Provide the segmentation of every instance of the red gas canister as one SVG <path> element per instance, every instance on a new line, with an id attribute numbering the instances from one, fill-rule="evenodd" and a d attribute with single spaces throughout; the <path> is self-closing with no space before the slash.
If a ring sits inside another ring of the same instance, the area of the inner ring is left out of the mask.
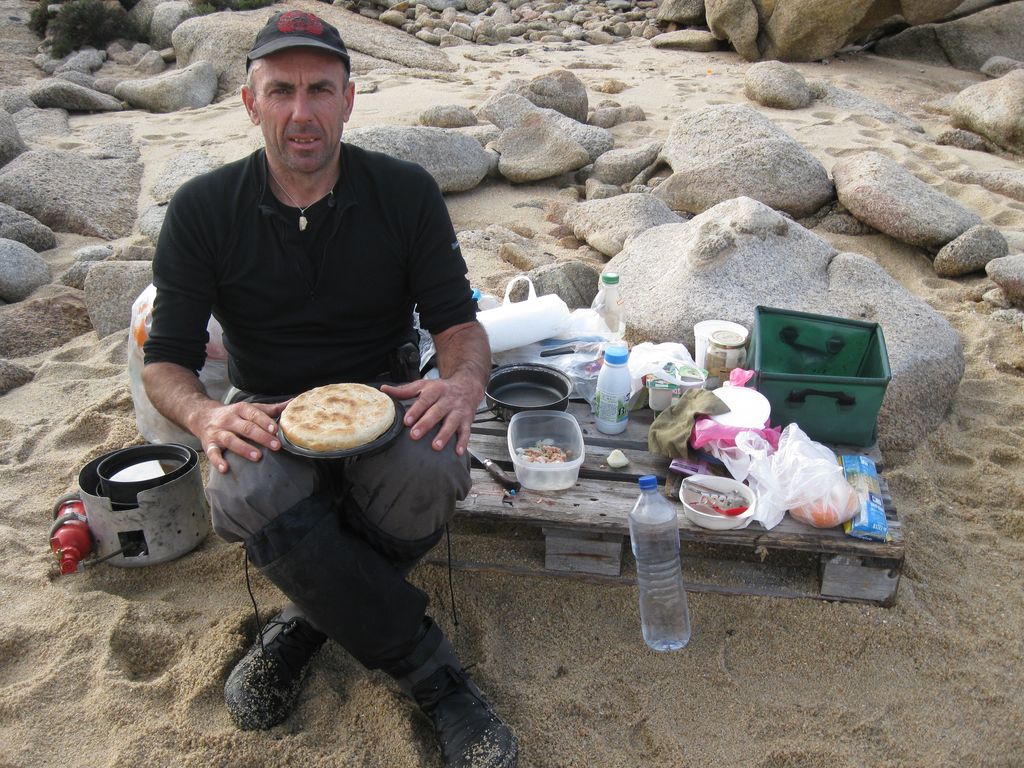
<path id="1" fill-rule="evenodd" d="M 50 529 L 49 538 L 50 545 L 59 562 L 60 573 L 63 575 L 77 572 L 80 561 L 89 555 L 93 548 L 93 537 L 88 525 L 85 506 L 78 494 L 70 494 L 59 499 L 54 508 L 54 522 Z"/>

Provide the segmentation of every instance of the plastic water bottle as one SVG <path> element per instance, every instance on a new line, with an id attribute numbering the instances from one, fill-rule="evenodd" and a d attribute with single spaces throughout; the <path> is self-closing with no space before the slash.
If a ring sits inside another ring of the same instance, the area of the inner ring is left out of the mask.
<path id="1" fill-rule="evenodd" d="M 598 431 L 607 434 L 619 434 L 627 427 L 631 378 L 628 366 L 628 349 L 623 345 L 611 345 L 605 351 L 603 364 L 597 379 L 594 405 L 595 421 Z"/>
<path id="2" fill-rule="evenodd" d="M 491 294 L 484 294 L 477 288 L 472 288 L 472 300 L 477 303 L 478 311 L 484 311 L 501 306 L 501 302 L 498 298 Z"/>
<path id="3" fill-rule="evenodd" d="M 618 273 L 602 273 L 598 293 L 591 307 L 596 310 L 605 325 L 611 333 L 613 339 L 621 339 L 625 330 L 625 323 L 623 301 L 620 295 L 619 286 L 620 279 Z"/>
<path id="4" fill-rule="evenodd" d="M 690 641 L 691 629 L 687 598 L 681 572 L 679 531 L 676 509 L 658 491 L 656 476 L 647 475 L 639 478 L 641 493 L 629 517 L 631 545 L 635 557 L 640 596 L 640 609 L 643 637 L 648 646 L 655 651 L 681 650 Z"/>

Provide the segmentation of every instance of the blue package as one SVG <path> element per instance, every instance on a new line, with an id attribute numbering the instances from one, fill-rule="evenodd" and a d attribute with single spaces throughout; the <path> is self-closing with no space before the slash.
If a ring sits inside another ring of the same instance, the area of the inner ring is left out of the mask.
<path id="1" fill-rule="evenodd" d="M 844 523 L 844 530 L 849 535 L 866 539 L 884 541 L 888 539 L 888 527 L 875 463 L 870 457 L 859 455 L 841 455 L 839 460 L 847 480 L 856 492 L 858 499 L 858 511 L 852 519 Z"/>

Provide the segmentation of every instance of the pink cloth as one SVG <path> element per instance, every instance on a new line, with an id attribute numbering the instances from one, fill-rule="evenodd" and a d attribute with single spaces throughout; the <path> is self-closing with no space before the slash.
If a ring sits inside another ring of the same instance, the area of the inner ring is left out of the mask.
<path id="1" fill-rule="evenodd" d="M 750 379 L 754 376 L 754 371 L 741 368 L 735 368 L 730 371 L 729 381 L 734 386 L 745 386 Z"/>
<path id="2" fill-rule="evenodd" d="M 696 421 L 690 439 L 690 445 L 695 449 L 700 449 L 713 440 L 723 440 L 725 445 L 735 445 L 735 436 L 744 431 L 752 431 L 761 436 L 771 445 L 773 449 L 777 449 L 782 430 L 782 427 L 770 427 L 768 421 L 761 429 L 753 429 L 746 427 L 735 427 L 723 425 L 710 418 L 701 418 Z"/>

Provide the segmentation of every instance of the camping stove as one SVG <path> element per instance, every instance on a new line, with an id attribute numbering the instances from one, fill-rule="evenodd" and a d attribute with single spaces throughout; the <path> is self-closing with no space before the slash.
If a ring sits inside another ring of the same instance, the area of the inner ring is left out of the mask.
<path id="1" fill-rule="evenodd" d="M 197 452 L 188 446 L 170 443 L 131 447 L 103 455 L 86 465 L 79 474 L 80 500 L 85 512 L 78 518 L 68 518 L 63 526 L 54 525 L 51 540 L 58 534 L 68 539 L 67 546 L 50 544 L 61 559 L 61 573 L 75 572 L 82 566 L 103 561 L 122 567 L 139 567 L 169 561 L 190 552 L 204 540 L 211 529 Z M 82 559 L 89 553 L 80 549 L 83 542 L 81 526 L 86 526 L 96 558 L 92 561 Z"/>

